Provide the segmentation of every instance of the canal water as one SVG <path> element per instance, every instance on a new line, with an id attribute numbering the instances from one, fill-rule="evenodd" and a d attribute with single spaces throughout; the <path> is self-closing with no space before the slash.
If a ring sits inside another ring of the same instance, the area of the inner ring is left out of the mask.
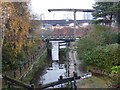
<path id="1" fill-rule="evenodd" d="M 66 77 L 66 72 L 65 65 L 64 64 L 60 64 L 57 62 L 52 62 L 52 66 L 48 68 L 46 68 L 46 73 L 41 77 L 41 81 L 38 83 L 45 84 L 50 83 L 56 81 L 58 81 L 59 77 L 62 76 L 64 77 L 62 78 Z M 61 86 L 62 85 L 58 85 L 54 86 L 54 88 L 60 88 Z M 52 86 L 52 88 L 53 88 L 53 87 Z"/>
<path id="2" fill-rule="evenodd" d="M 44 84 L 50 83 L 56 81 L 58 81 L 59 77 L 62 76 L 63 76 L 64 79 L 66 76 L 66 71 L 65 64 L 64 63 L 60 63 L 59 60 L 59 48 L 65 48 L 65 46 L 60 46 L 62 47 L 58 46 L 59 44 L 59 42 L 55 41 L 56 42 L 52 42 L 52 51 L 51 49 L 52 53 L 52 61 L 49 67 L 45 69 L 45 74 L 44 72 L 43 76 L 40 77 L 40 79 L 39 83 Z M 58 85 L 54 86 L 54 88 L 60 88 L 61 86 L 62 85 Z M 51 88 L 53 88 L 52 86 Z"/>

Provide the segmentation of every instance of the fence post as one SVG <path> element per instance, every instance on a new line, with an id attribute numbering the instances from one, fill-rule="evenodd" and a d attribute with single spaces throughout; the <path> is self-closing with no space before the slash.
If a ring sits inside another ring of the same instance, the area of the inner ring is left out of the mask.
<path id="1" fill-rule="evenodd" d="M 20 79 L 22 82 L 23 78 L 23 77 L 21 77 Z"/>
<path id="2" fill-rule="evenodd" d="M 33 53 L 33 58 L 32 58 L 34 61 L 34 55 Z"/>
<path id="3" fill-rule="evenodd" d="M 12 72 L 14 73 L 14 78 L 16 78 L 16 71 Z"/>
<path id="4" fill-rule="evenodd" d="M 27 64 L 27 70 L 29 66 L 29 63 L 27 59 L 26 66 Z"/>
<path id="5" fill-rule="evenodd" d="M 7 82 L 7 86 L 8 84 L 7 88 L 11 88 L 10 82 L 8 80 Z"/>
<path id="6" fill-rule="evenodd" d="M 30 59 L 32 65 L 32 56 Z"/>
<path id="7" fill-rule="evenodd" d="M 70 85 L 70 87 L 69 88 L 73 90 L 73 85 L 71 80 Z"/>
<path id="8" fill-rule="evenodd" d="M 77 75 L 74 71 L 73 73 L 74 77 L 74 90 L 77 90 L 76 81 L 75 79 Z"/>
<path id="9" fill-rule="evenodd" d="M 22 70 L 20 65 L 20 75 L 23 73 L 21 72 Z"/>
<path id="10" fill-rule="evenodd" d="M 37 51 L 35 54 L 35 61 L 37 58 Z"/>
<path id="11" fill-rule="evenodd" d="M 28 68 L 30 65 L 30 60 L 28 60 Z"/>
<path id="12" fill-rule="evenodd" d="M 24 61 L 24 69 L 26 69 L 26 63 Z"/>

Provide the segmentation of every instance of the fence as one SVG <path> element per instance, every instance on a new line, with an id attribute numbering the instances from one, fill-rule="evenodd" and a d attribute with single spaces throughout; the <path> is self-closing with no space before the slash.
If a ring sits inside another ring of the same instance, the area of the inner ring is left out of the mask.
<path id="1" fill-rule="evenodd" d="M 6 74 L 5 72 L 6 75 L 17 80 L 21 80 L 22 82 L 23 77 L 25 77 L 28 71 L 32 69 L 32 67 L 31 67 L 34 62 L 39 58 L 46 49 L 45 45 L 44 47 L 40 48 L 37 49 L 33 54 L 34 55 L 32 55 L 26 60 L 25 61 L 22 65 L 18 66 L 20 67 L 16 69 L 17 70 L 7 72 Z"/>

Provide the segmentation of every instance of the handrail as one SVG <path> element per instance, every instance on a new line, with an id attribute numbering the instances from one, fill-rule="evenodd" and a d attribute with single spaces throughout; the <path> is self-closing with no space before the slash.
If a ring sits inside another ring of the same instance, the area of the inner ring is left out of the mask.
<path id="1" fill-rule="evenodd" d="M 2 75 L 2 79 L 9 81 L 14 84 L 18 86 L 24 87 L 25 88 L 29 90 L 33 89 L 33 86 L 22 82 L 20 81 L 18 81 L 5 75 Z"/>
<path id="2" fill-rule="evenodd" d="M 73 73 L 73 77 L 62 78 L 64 77 L 60 76 L 58 80 L 58 81 L 51 82 L 43 85 L 41 85 L 41 89 L 43 89 L 57 85 L 69 82 L 77 80 L 83 78 L 83 79 L 86 78 L 91 77 L 93 75 L 91 73 L 87 73 L 82 75 L 83 76 L 77 76 L 77 75 L 74 71 Z"/>

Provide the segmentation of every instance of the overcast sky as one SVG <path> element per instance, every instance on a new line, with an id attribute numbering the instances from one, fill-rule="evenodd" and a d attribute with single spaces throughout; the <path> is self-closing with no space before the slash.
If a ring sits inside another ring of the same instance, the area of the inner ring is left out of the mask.
<path id="1" fill-rule="evenodd" d="M 50 12 L 50 13 L 46 10 L 51 9 L 56 9 L 67 8 L 82 9 L 92 9 L 93 3 L 94 5 L 94 0 L 31 0 L 32 11 L 33 13 L 38 15 L 40 19 L 40 14 L 43 20 L 44 19 L 68 19 L 66 18 L 71 19 L 73 19 L 73 13 L 71 12 Z M 77 19 L 82 19 L 85 17 L 82 15 L 85 15 L 81 12 L 77 12 Z"/>

